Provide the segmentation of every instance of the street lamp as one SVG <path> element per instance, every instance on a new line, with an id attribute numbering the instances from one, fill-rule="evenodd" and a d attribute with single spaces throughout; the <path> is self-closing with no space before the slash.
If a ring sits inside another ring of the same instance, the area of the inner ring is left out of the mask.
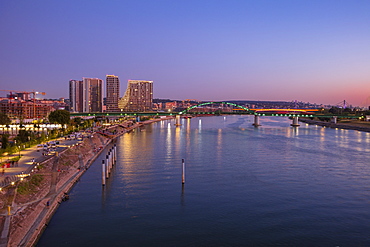
<path id="1" fill-rule="evenodd" d="M 18 146 L 19 150 L 19 159 L 21 156 L 20 151 L 21 151 L 20 147 L 21 149 L 21 146 Z"/>

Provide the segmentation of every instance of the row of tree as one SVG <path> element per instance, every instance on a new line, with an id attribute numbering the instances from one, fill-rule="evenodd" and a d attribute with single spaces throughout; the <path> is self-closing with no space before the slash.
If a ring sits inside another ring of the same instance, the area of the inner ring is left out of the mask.
<path id="1" fill-rule="evenodd" d="M 22 129 L 19 130 L 17 136 L 11 139 L 10 138 L 9 134 L 2 134 L 0 138 L 1 146 L 0 153 L 6 152 L 13 153 L 17 151 L 19 147 L 35 145 L 47 141 L 45 140 L 56 138 L 63 135 L 82 129 L 86 129 L 92 125 L 92 120 L 84 120 L 80 118 L 75 118 L 71 120 L 69 111 L 63 110 L 57 110 L 50 113 L 45 123 L 61 124 L 63 127 L 59 130 L 54 129 L 50 130 L 46 133 L 42 131 L 41 132 Z M 11 120 L 6 114 L 0 113 L 0 125 L 7 125 L 11 124 Z M 39 124 L 35 124 L 36 129 Z M 22 123 L 19 124 L 22 126 Z"/>

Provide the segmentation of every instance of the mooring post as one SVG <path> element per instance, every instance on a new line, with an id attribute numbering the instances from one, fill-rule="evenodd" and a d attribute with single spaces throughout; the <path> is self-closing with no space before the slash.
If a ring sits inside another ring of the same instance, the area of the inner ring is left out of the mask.
<path id="1" fill-rule="evenodd" d="M 109 171 L 111 174 L 112 164 L 112 151 L 110 150 L 108 154 L 109 156 Z"/>
<path id="2" fill-rule="evenodd" d="M 104 186 L 106 182 L 106 173 L 105 175 L 106 169 L 104 160 L 102 160 L 102 185 Z"/>
<path id="3" fill-rule="evenodd" d="M 112 171 L 113 163 L 112 157 L 113 153 L 112 149 L 110 149 L 109 152 L 109 172 L 111 172 Z"/>
<path id="4" fill-rule="evenodd" d="M 106 155 L 106 166 L 105 164 L 106 172 L 106 177 L 108 180 L 109 176 L 109 166 L 108 168 L 109 160 L 108 155 Z"/>
<path id="5" fill-rule="evenodd" d="M 113 146 L 110 153 L 111 167 L 112 170 L 114 163 L 113 155 L 114 157 L 114 153 Z"/>
<path id="6" fill-rule="evenodd" d="M 114 160 L 116 164 L 117 158 L 117 147 L 115 143 L 114 146 L 115 154 L 114 152 L 115 155 Z"/>
<path id="7" fill-rule="evenodd" d="M 183 158 L 182 160 L 182 184 L 186 183 L 185 182 L 185 163 Z"/>
<path id="8" fill-rule="evenodd" d="M 115 163 L 115 149 L 113 145 L 112 150 L 112 164 L 114 167 Z"/>
<path id="9" fill-rule="evenodd" d="M 111 153 L 109 149 L 108 154 L 108 171 L 110 174 L 111 168 Z"/>

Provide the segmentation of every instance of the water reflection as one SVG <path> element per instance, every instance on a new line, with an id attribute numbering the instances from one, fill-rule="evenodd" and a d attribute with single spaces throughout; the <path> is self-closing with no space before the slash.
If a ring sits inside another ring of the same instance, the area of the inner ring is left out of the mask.
<path id="1" fill-rule="evenodd" d="M 246 242 L 251 246 L 297 246 L 301 245 L 314 246 L 358 245 L 369 246 L 370 242 L 368 238 L 370 214 L 368 208 L 370 197 L 370 168 L 368 160 L 370 134 L 304 125 L 295 130 L 287 119 L 269 121 L 267 117 L 261 121 L 262 127 L 254 128 L 249 121 L 250 116 L 228 116 L 227 120 L 222 116 L 182 121 L 183 125 L 178 128 L 168 122 L 153 125 L 153 130 L 137 131 L 122 136 L 118 144 L 119 154 L 117 167 L 113 175 L 109 193 L 104 193 L 100 181 L 101 163 L 93 165 L 73 190 L 74 196 L 67 204 L 62 205 L 46 230 L 45 235 L 51 234 L 48 241 L 39 246 L 78 246 L 86 245 L 105 246 L 243 246 Z M 187 181 L 181 186 L 181 158 L 186 158 Z M 200 121 L 202 130 L 198 132 Z"/>

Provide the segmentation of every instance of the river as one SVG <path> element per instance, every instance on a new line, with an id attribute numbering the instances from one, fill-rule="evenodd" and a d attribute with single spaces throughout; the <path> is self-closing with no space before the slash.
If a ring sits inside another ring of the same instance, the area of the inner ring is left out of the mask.
<path id="1" fill-rule="evenodd" d="M 370 133 L 348 130 L 326 128 L 303 124 L 299 127 L 290 127 L 291 119 L 275 117 L 262 117 L 258 129 L 252 126 L 254 116 L 218 116 L 183 119 L 181 127 L 176 127 L 173 120 L 158 122 L 124 135 L 117 140 L 118 159 L 106 186 L 101 186 L 101 161 L 107 152 L 97 159 L 70 193 L 70 200 L 61 205 L 36 246 L 241 246 L 370 246 L 370 161 Z M 181 159 L 185 159 L 186 172 L 185 185 L 181 184 Z"/>

